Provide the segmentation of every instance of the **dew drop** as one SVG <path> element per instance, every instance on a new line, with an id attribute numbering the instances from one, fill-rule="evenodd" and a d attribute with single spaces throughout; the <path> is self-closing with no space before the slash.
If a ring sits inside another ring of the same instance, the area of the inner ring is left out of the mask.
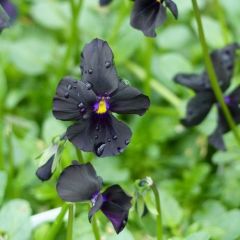
<path id="1" fill-rule="evenodd" d="M 67 87 L 68 90 L 71 90 L 72 89 L 72 85 L 70 84 L 68 84 Z"/>
<path id="2" fill-rule="evenodd" d="M 95 146 L 94 148 L 96 155 L 100 157 L 102 155 L 106 145 L 105 143 L 100 143 L 96 145 Z"/>
<path id="3" fill-rule="evenodd" d="M 109 142 L 111 142 L 111 139 L 109 138 L 106 140 Z"/>
<path id="4" fill-rule="evenodd" d="M 117 149 L 119 153 L 121 153 L 125 150 L 122 148 L 118 147 Z"/>
<path id="5" fill-rule="evenodd" d="M 98 135 L 94 135 L 96 136 L 93 138 L 98 139 Z"/>
<path id="6" fill-rule="evenodd" d="M 69 98 L 69 92 L 65 92 L 64 96 L 65 98 Z"/>
<path id="7" fill-rule="evenodd" d="M 92 87 L 92 84 L 88 82 L 86 83 L 86 87 L 89 91 Z"/>
<path id="8" fill-rule="evenodd" d="M 106 61 L 105 63 L 105 67 L 108 68 L 111 66 L 111 62 L 110 61 Z"/>
<path id="9" fill-rule="evenodd" d="M 95 129 L 97 130 L 95 131 L 99 131 L 99 126 L 97 125 Z"/>
<path id="10" fill-rule="evenodd" d="M 93 73 L 93 69 L 91 67 L 88 71 L 89 74 L 92 74 Z"/>
<path id="11" fill-rule="evenodd" d="M 128 145 L 130 142 L 130 140 L 125 140 L 125 144 Z"/>
<path id="12" fill-rule="evenodd" d="M 79 108 L 83 108 L 84 106 L 84 105 L 81 101 L 78 105 Z"/>
<path id="13" fill-rule="evenodd" d="M 86 109 L 85 108 L 81 108 L 80 111 L 81 113 L 82 111 L 82 113 L 86 111 Z"/>
<path id="14" fill-rule="evenodd" d="M 114 141 L 115 140 L 118 138 L 117 135 L 115 135 L 112 137 Z"/>

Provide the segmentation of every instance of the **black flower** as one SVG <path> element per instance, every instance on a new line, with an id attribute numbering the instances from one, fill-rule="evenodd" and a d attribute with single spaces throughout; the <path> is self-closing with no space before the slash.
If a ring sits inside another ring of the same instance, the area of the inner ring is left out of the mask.
<path id="1" fill-rule="evenodd" d="M 177 20 L 178 16 L 178 10 L 176 4 L 171 0 L 135 0 L 133 10 L 131 16 L 131 23 L 132 27 L 133 27 L 140 30 L 147 36 L 151 37 L 155 37 L 156 35 L 155 29 L 159 26 L 163 24 L 166 19 L 166 9 L 168 8 L 172 13 Z"/>
<path id="2" fill-rule="evenodd" d="M 129 210 L 131 207 L 131 197 L 126 194 L 119 185 L 113 185 L 108 188 L 103 192 L 100 192 L 102 187 L 102 179 L 96 175 L 96 173 L 93 167 L 90 163 L 84 164 L 78 164 L 75 160 L 72 165 L 66 168 L 61 174 L 57 183 L 57 190 L 59 195 L 64 201 L 75 202 L 80 202 L 91 201 L 92 207 L 89 212 L 89 218 L 90 222 L 95 213 L 100 209 L 104 214 L 112 223 L 116 232 L 118 233 L 122 231 L 127 223 Z"/>
<path id="3" fill-rule="evenodd" d="M 75 146 L 84 151 L 95 152 L 97 156 L 108 156 L 115 155 L 123 151 L 129 143 L 132 133 L 128 126 L 122 122 L 117 120 L 111 113 L 112 112 L 123 114 L 136 114 L 143 115 L 148 108 L 150 103 L 148 97 L 144 95 L 138 90 L 125 84 L 123 81 L 119 80 L 113 61 L 113 54 L 106 41 L 96 39 L 86 45 L 83 51 L 81 67 L 82 71 L 82 81 L 78 81 L 70 77 L 66 77 L 59 83 L 53 103 L 53 113 L 56 118 L 62 120 L 73 120 L 77 122 L 68 128 L 66 133 L 67 137 Z"/>
<path id="4" fill-rule="evenodd" d="M 0 4 L 0 33 L 1 33 L 3 29 L 9 26 L 9 18 L 7 14 L 3 8 L 2 8 Z"/>
<path id="5" fill-rule="evenodd" d="M 191 127 L 200 124 L 205 118 L 207 116 L 213 105 L 217 103 L 214 93 L 211 87 L 208 75 L 205 70 L 202 74 L 177 74 L 174 79 L 178 83 L 187 87 L 193 90 L 196 94 L 189 102 L 187 106 L 187 115 L 185 119 L 182 119 L 182 124 L 187 127 Z M 224 93 L 229 86 L 233 75 L 236 55 L 236 50 L 240 48 L 239 44 L 231 44 L 222 49 L 213 51 L 211 54 L 211 57 L 219 84 L 219 85 Z M 219 105 L 217 104 L 219 111 L 219 115 L 218 126 L 214 134 L 210 136 L 209 141 L 214 146 L 219 149 L 225 149 L 224 143 L 222 138 L 222 134 L 226 133 L 229 129 L 228 125 L 224 117 L 221 109 Z M 225 97 L 225 101 L 229 108 L 236 122 L 239 122 L 238 110 L 237 112 L 236 109 L 238 107 L 236 94 L 235 91 L 233 93 Z"/>
<path id="6" fill-rule="evenodd" d="M 0 0 L 0 4 L 6 12 L 10 19 L 11 24 L 16 18 L 17 16 L 17 7 L 9 0 Z"/>
<path id="7" fill-rule="evenodd" d="M 111 3 L 113 1 L 111 0 L 99 0 L 100 7 L 101 6 L 105 6 Z"/>

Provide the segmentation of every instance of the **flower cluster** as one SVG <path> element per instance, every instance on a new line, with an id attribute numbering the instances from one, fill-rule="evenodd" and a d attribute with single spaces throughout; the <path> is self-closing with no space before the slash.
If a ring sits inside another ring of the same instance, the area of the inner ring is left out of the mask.
<path id="1" fill-rule="evenodd" d="M 176 82 L 193 90 L 196 94 L 189 102 L 187 106 L 187 113 L 186 118 L 182 119 L 182 124 L 187 127 L 195 126 L 201 123 L 205 118 L 208 114 L 214 104 L 216 104 L 218 111 L 218 121 L 217 126 L 214 132 L 209 136 L 209 141 L 215 148 L 224 150 L 225 146 L 222 135 L 230 130 L 227 122 L 224 116 L 221 108 L 217 101 L 212 89 L 209 79 L 208 75 L 205 70 L 202 74 L 177 74 L 174 79 Z M 211 57 L 214 67 L 220 88 L 224 93 L 230 85 L 234 70 L 236 55 L 236 50 L 240 48 L 240 45 L 235 43 L 227 46 L 222 49 L 213 51 L 211 54 Z M 239 106 L 240 98 L 239 94 L 240 92 L 240 87 L 237 87 L 234 91 L 229 94 L 225 95 L 225 101 L 236 123 L 240 123 L 240 110 Z"/>

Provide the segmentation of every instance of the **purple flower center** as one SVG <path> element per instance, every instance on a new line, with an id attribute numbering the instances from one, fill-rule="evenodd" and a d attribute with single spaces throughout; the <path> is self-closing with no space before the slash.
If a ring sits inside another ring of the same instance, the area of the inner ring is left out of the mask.
<path id="1" fill-rule="evenodd" d="M 99 195 L 101 195 L 101 194 L 102 193 L 98 192 L 92 195 L 94 196 L 91 198 L 91 202 L 94 207 L 98 199 Z M 107 200 L 106 196 L 102 195 L 102 196 L 103 202 L 107 201 Z"/>
<path id="2" fill-rule="evenodd" d="M 98 114 L 104 114 L 108 111 L 110 106 L 108 101 L 109 99 L 109 97 L 98 97 L 99 100 L 95 103 L 93 109 L 94 107 L 94 111 Z"/>
<path id="3" fill-rule="evenodd" d="M 230 96 L 226 96 L 225 95 L 224 100 L 227 105 L 229 105 L 233 102 L 233 98 L 232 100 Z"/>

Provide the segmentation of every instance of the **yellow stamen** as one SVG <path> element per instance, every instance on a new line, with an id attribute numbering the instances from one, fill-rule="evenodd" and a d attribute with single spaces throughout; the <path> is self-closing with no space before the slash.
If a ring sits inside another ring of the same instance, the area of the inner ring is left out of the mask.
<path id="1" fill-rule="evenodd" d="M 105 100 L 102 98 L 98 104 L 98 108 L 96 112 L 98 114 L 103 114 L 107 112 L 107 106 Z"/>

